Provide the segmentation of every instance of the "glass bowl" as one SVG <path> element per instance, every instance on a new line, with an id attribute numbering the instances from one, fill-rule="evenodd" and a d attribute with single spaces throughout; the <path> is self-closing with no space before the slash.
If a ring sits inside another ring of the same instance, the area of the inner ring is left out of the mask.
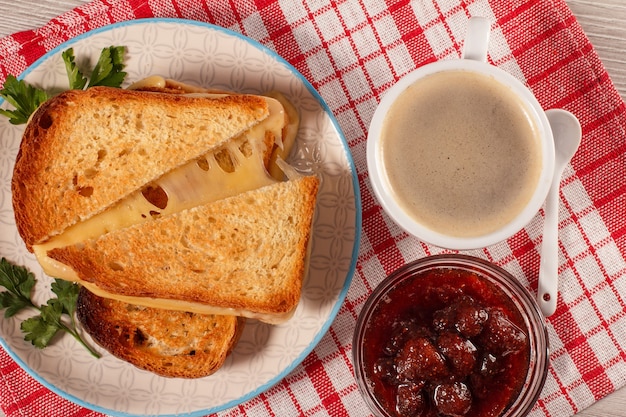
<path id="1" fill-rule="evenodd" d="M 359 314 L 353 339 L 354 372 L 362 396 L 373 413 L 380 417 L 448 415 L 474 417 L 523 417 L 530 412 L 537 400 L 545 382 L 549 365 L 549 343 L 544 319 L 533 296 L 510 274 L 501 268 L 479 258 L 457 254 L 446 254 L 422 258 L 397 269 L 376 287 Z"/>

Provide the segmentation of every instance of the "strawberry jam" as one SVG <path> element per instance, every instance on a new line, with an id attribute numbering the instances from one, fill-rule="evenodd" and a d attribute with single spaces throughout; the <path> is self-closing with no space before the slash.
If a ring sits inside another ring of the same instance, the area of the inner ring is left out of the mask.
<path id="1" fill-rule="evenodd" d="M 365 379 L 383 408 L 393 417 L 496 417 L 501 415 L 518 395 L 525 381 L 529 366 L 530 350 L 528 330 L 523 317 L 509 297 L 495 285 L 471 270 L 458 268 L 441 268 L 418 272 L 389 290 L 374 309 L 364 331 L 363 340 L 363 358 Z"/>

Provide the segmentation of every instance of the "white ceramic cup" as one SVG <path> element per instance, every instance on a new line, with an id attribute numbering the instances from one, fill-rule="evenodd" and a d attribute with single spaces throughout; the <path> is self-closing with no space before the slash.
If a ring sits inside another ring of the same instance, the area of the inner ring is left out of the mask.
<path id="1" fill-rule="evenodd" d="M 387 214 L 402 228 L 424 242 L 448 249 L 461 250 L 481 248 L 506 240 L 527 225 L 540 209 L 547 195 L 554 173 L 554 164 L 555 154 L 553 137 L 549 122 L 543 109 L 529 89 L 511 74 L 486 62 L 489 39 L 490 21 L 480 17 L 472 17 L 469 21 L 467 36 L 465 40 L 462 59 L 443 60 L 422 66 L 402 78 L 386 92 L 375 112 L 370 125 L 367 140 L 367 166 L 374 194 Z M 542 163 L 538 181 L 529 201 L 512 220 L 493 232 L 477 236 L 465 237 L 451 236 L 432 229 L 418 222 L 414 217 L 407 213 L 397 201 L 384 169 L 380 143 L 385 117 L 397 98 L 411 85 L 425 77 L 442 71 L 461 70 L 473 71 L 490 77 L 494 80 L 510 88 L 525 104 L 538 129 L 538 134 L 540 139 Z"/>

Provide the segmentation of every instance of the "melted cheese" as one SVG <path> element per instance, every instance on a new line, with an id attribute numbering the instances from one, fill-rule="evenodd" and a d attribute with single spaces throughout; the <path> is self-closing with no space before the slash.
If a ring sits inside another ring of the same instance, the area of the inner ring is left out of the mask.
<path id="1" fill-rule="evenodd" d="M 276 99 L 281 103 L 285 111 L 285 124 L 282 131 L 282 142 L 276 147 L 272 153 L 268 169 L 271 175 L 276 178 L 280 178 L 283 174 L 282 166 L 277 163 L 278 159 L 286 160 L 295 142 L 300 122 L 300 116 L 296 109 L 292 104 L 282 93 L 276 91 L 266 92 L 266 96 Z"/>
<path id="2" fill-rule="evenodd" d="M 201 314 L 232 315 L 255 319 L 271 324 L 279 324 L 285 322 L 294 315 L 295 309 L 289 312 L 282 314 L 267 314 L 255 313 L 248 310 L 242 309 L 209 306 L 209 305 L 181 300 L 174 300 L 144 297 L 128 296 L 113 294 L 106 291 L 91 283 L 82 281 L 81 284 L 91 292 L 103 298 L 111 298 L 125 303 L 168 310 L 183 311 Z"/>
<path id="3" fill-rule="evenodd" d="M 161 76 L 153 75 L 131 84 L 128 89 L 132 90 L 147 89 L 171 89 L 178 90 L 184 93 L 210 93 L 233 94 L 233 92 L 217 89 L 209 89 L 195 86 L 170 79 L 167 79 Z"/>
<path id="4" fill-rule="evenodd" d="M 126 89 L 133 90 L 137 90 L 149 88 L 166 88 L 166 80 L 163 76 L 153 75 L 133 83 Z"/>

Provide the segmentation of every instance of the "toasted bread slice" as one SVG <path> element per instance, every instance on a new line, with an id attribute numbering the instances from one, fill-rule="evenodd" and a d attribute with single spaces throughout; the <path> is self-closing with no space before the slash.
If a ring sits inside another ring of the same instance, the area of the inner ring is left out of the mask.
<path id="1" fill-rule="evenodd" d="M 302 177 L 277 183 L 125 228 L 73 245 L 51 249 L 48 253 L 49 257 L 70 267 L 92 292 L 134 304 L 206 313 L 239 315 L 273 323 L 285 322 L 293 313 L 300 298 L 319 180 L 315 177 Z"/>
<path id="2" fill-rule="evenodd" d="M 285 120 L 282 130 L 281 140 L 276 143 L 272 137 L 268 150 L 267 159 L 265 159 L 265 164 L 271 176 L 279 180 L 283 178 L 284 174 L 281 169 L 276 163 L 276 159 L 281 159 L 286 160 L 295 141 L 300 121 L 300 116 L 297 110 L 289 100 L 279 91 L 271 90 L 261 95 L 277 100 L 281 104 L 284 109 L 284 116 Z M 136 82 L 128 88 L 139 91 L 147 91 L 174 94 L 237 94 L 230 91 L 200 87 L 154 75 Z"/>
<path id="3" fill-rule="evenodd" d="M 238 340 L 244 326 L 245 319 L 232 316 L 208 315 L 158 309 L 133 305 L 97 296 L 81 287 L 77 304 L 77 316 L 84 329 L 96 342 L 113 355 L 138 367 L 165 377 L 198 378 L 210 375 L 217 371 L 222 365 Z"/>
<path id="4" fill-rule="evenodd" d="M 66 91 L 44 103 L 35 113 L 26 127 L 16 161 L 12 182 L 13 202 L 17 227 L 29 250 L 36 244 L 61 233 L 68 227 L 91 217 L 164 174 L 206 153 L 210 150 L 262 122 L 269 114 L 268 104 L 264 97 L 241 95 L 207 97 L 164 94 L 99 87 L 83 90 Z"/>

